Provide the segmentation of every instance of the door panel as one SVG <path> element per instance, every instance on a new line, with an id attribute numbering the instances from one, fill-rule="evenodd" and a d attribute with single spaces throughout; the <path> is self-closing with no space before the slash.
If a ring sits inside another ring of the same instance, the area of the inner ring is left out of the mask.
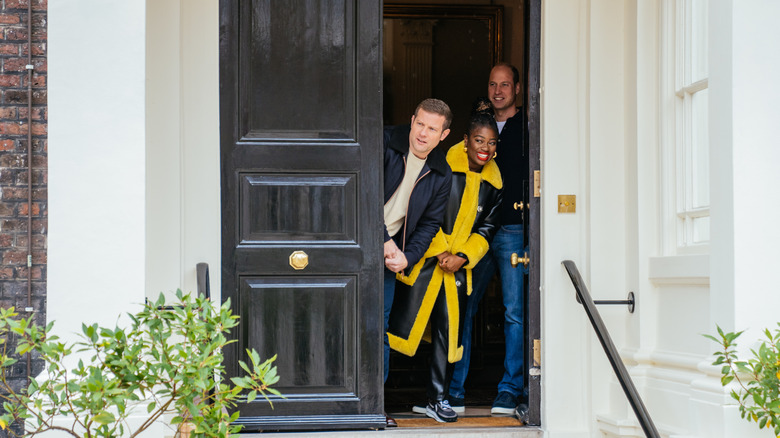
<path id="1" fill-rule="evenodd" d="M 276 363 L 281 378 L 276 387 L 286 398 L 273 398 L 273 407 L 263 398 L 239 405 L 241 423 L 249 430 L 269 430 L 384 427 L 382 384 L 382 282 L 381 149 L 380 2 L 323 0 L 317 1 L 221 0 L 220 87 L 222 195 L 222 297 L 231 299 L 234 312 L 240 316 L 240 324 L 233 336 L 238 341 L 224 350 L 228 375 L 242 375 L 238 360 L 247 360 L 246 348 L 255 348 L 262 358 L 278 355 Z M 290 255 L 299 250 L 306 254 L 308 264 L 295 270 Z"/>

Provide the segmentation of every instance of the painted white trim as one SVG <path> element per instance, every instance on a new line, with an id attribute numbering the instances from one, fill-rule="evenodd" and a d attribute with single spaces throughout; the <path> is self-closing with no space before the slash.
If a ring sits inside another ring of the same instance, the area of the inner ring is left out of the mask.
<path id="1" fill-rule="evenodd" d="M 650 280 L 656 285 L 665 284 L 690 284 L 709 285 L 710 281 L 710 256 L 707 254 L 699 254 L 695 255 L 685 255 L 658 257 L 651 257 L 648 259 L 649 275 Z"/>

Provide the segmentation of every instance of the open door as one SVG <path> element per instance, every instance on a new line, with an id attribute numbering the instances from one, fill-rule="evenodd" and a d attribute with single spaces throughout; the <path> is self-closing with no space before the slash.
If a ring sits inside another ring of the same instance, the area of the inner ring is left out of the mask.
<path id="1" fill-rule="evenodd" d="M 281 380 L 275 387 L 286 397 L 273 399 L 273 408 L 262 398 L 240 405 L 240 423 L 250 430 L 383 428 L 382 355 L 382 199 L 380 174 L 382 153 L 380 45 L 381 1 L 347 0 L 220 0 L 220 101 L 222 228 L 222 298 L 229 299 L 241 322 L 225 355 L 229 377 L 242 374 L 237 360 L 247 361 L 246 348 L 255 348 L 263 359 L 278 354 L 276 363 Z"/>

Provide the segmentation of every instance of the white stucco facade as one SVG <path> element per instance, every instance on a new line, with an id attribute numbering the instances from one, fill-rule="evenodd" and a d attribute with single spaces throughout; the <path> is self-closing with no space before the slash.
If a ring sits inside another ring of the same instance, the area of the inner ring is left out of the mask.
<path id="1" fill-rule="evenodd" d="M 779 123 L 780 54 L 774 46 L 780 39 L 780 5 L 770 0 L 710 1 L 710 52 L 709 106 L 711 234 L 709 249 L 683 254 L 670 249 L 668 215 L 668 106 L 663 96 L 668 29 L 663 1 L 550 0 L 542 2 L 541 174 L 542 178 L 542 429 L 549 438 L 600 437 L 641 437 L 641 432 L 580 305 L 560 261 L 575 260 L 595 299 L 624 299 L 630 290 L 637 295 L 636 313 L 611 305 L 600 310 L 662 436 L 672 438 L 758 438 L 772 436 L 743 421 L 719 381 L 718 369 L 709 365 L 716 346 L 700 334 L 714 332 L 716 323 L 728 330 L 749 329 L 740 345 L 748 346 L 759 329 L 776 326 L 780 298 L 773 281 L 772 254 L 780 242 L 780 232 L 772 223 L 780 214 L 773 191 L 780 183 Z M 210 263 L 212 294 L 219 298 L 220 246 L 218 66 L 218 2 L 214 0 L 97 1 L 49 1 L 49 192 L 48 317 L 65 338 L 91 320 L 108 326 L 146 297 L 177 289 L 195 291 L 195 264 Z M 573 215 L 557 213 L 557 195 L 576 194 L 578 210 Z"/>

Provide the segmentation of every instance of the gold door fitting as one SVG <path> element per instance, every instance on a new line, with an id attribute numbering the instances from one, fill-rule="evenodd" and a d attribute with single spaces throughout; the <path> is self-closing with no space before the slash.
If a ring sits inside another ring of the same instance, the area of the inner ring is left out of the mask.
<path id="1" fill-rule="evenodd" d="M 515 268 L 521 263 L 526 267 L 527 267 L 530 260 L 528 256 L 527 252 L 524 252 L 524 257 L 520 257 L 516 254 L 518 253 L 513 253 L 512 252 L 510 261 L 513 267 L 514 268 Z"/>
<path id="2" fill-rule="evenodd" d="M 289 257 L 289 262 L 290 266 L 297 270 L 302 270 L 308 266 L 308 255 L 303 251 L 294 251 Z"/>
<path id="3" fill-rule="evenodd" d="M 524 204 L 522 201 L 518 203 L 516 201 L 513 205 L 513 206 L 515 210 L 521 210 L 521 212 L 524 208 Z"/>

